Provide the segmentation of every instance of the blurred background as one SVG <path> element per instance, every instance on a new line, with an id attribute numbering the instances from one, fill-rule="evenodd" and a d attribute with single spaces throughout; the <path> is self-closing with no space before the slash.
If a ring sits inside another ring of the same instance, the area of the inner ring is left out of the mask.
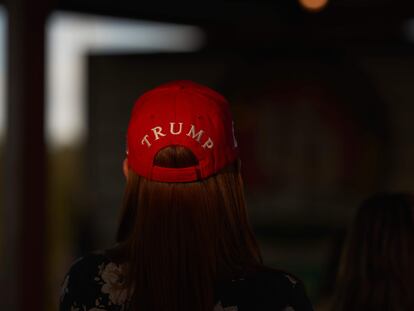
<path id="1" fill-rule="evenodd" d="M 12 0 L 0 2 L 0 239 L 0 310 L 57 310 L 61 282 L 71 263 L 81 255 L 113 244 L 124 184 L 121 168 L 125 150 L 125 136 L 129 113 L 135 99 L 147 89 L 174 79 L 190 79 L 217 89 L 230 100 L 235 120 L 236 136 L 239 142 L 250 217 L 261 246 L 266 264 L 292 272 L 303 280 L 316 310 L 324 310 L 324 303 L 331 293 L 341 244 L 355 209 L 363 198 L 378 191 L 414 191 L 414 8 L 413 4 L 399 0 L 297 0 L 266 2 L 254 1 L 210 2 L 194 4 L 127 1 L 122 2 L 54 0 L 45 1 Z"/>

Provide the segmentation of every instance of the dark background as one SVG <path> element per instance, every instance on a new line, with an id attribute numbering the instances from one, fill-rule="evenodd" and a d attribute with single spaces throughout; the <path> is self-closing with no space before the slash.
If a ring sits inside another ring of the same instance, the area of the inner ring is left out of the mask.
<path id="1" fill-rule="evenodd" d="M 341 244 L 355 209 L 363 198 L 380 191 L 414 191 L 414 185 L 414 121 L 413 89 L 414 81 L 414 6 L 407 1 L 330 1 L 319 11 L 310 11 L 295 1 L 264 2 L 242 1 L 189 4 L 184 3 L 77 1 L 32 2 L 17 0 L 4 3 L 8 15 L 7 130 L 2 149 L 1 255 L 2 261 L 0 308 L 10 310 L 57 310 L 60 283 L 71 262 L 82 254 L 112 245 L 124 183 L 121 171 L 128 115 L 135 99 L 147 89 L 174 79 L 191 79 L 216 89 L 230 100 L 235 120 L 236 134 L 241 150 L 242 165 L 250 216 L 267 264 L 290 271 L 302 279 L 317 310 L 325 310 L 324 304 L 334 288 L 333 281 Z M 45 68 L 47 61 L 45 27 L 50 15 L 57 11 L 75 14 L 84 13 L 123 18 L 197 26 L 203 33 L 205 43 L 193 52 L 174 52 L 88 51 L 85 55 L 85 85 L 83 94 L 88 123 L 85 139 L 58 148 L 49 145 L 45 139 L 45 88 L 50 87 L 45 78 Z"/>

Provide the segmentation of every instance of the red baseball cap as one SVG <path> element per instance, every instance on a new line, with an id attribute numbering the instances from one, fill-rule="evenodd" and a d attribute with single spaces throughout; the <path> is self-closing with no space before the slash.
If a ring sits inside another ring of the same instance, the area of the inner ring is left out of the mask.
<path id="1" fill-rule="evenodd" d="M 136 102 L 133 108 L 127 134 L 127 155 L 129 167 L 137 174 L 151 180 L 165 182 L 190 182 L 207 178 L 234 161 L 238 155 L 238 148 L 234 133 L 233 122 L 228 102 L 222 95 L 207 87 L 191 81 L 174 81 L 157 87 L 143 94 Z M 154 158 L 159 150 L 172 145 L 181 145 L 191 150 L 198 160 L 198 165 L 184 168 L 172 168 L 160 167 L 153 164 Z"/>

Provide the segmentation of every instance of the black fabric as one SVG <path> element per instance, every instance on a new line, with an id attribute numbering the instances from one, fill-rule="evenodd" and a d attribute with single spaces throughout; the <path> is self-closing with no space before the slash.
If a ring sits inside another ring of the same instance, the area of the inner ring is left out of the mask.
<path id="1" fill-rule="evenodd" d="M 62 285 L 59 311 L 128 311 L 128 302 L 126 291 L 122 286 L 123 278 L 122 272 L 123 266 L 111 261 L 104 251 L 83 257 L 74 262 L 66 276 Z M 309 311 L 313 310 L 310 302 L 306 295 L 304 287 L 301 281 L 292 275 L 285 272 L 267 268 L 251 276 L 218 284 L 216 288 L 216 305 L 213 311 L 246 311 L 255 310 Z"/>

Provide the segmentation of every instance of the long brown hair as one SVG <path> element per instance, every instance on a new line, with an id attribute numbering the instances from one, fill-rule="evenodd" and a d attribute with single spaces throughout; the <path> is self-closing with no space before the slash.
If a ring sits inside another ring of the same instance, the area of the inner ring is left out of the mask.
<path id="1" fill-rule="evenodd" d="M 332 310 L 338 311 L 345 310 L 384 311 L 407 310 L 414 310 L 414 301 L 412 291 L 414 280 L 414 196 L 407 194 L 396 193 L 392 194 L 379 194 L 365 201 L 359 209 L 353 226 L 349 234 L 338 273 L 337 291 Z"/>
<path id="2" fill-rule="evenodd" d="M 172 310 L 189 310 L 212 311 L 215 303 L 214 288 L 217 282 L 244 276 L 257 270 L 261 265 L 262 261 L 259 249 L 249 223 L 246 210 L 239 160 L 217 174 L 201 181 L 182 183 L 166 183 L 151 181 L 137 175 L 131 170 L 129 172 L 117 238 L 119 244 L 118 255 L 126 264 L 126 285 L 130 293 L 130 309 L 151 311 Z M 183 167 L 197 165 L 197 160 L 189 149 L 177 145 L 161 149 L 154 160 L 154 165 L 166 167 Z"/>

